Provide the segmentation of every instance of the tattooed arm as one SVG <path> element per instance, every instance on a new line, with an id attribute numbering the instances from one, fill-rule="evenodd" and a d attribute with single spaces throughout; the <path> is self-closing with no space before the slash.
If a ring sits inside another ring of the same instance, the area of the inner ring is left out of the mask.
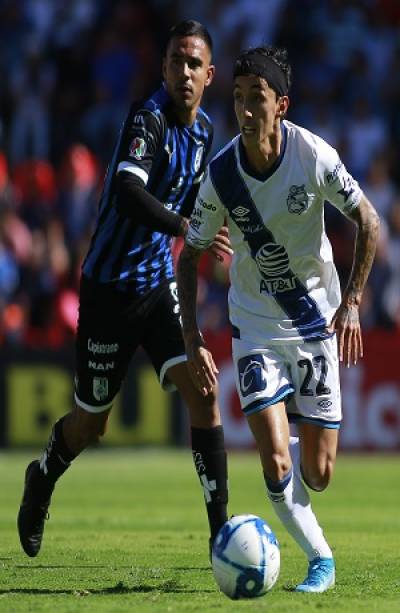
<path id="1" fill-rule="evenodd" d="M 178 262 L 177 272 L 178 292 L 182 318 L 183 332 L 190 376 L 198 390 L 206 397 L 217 383 L 216 376 L 218 372 L 211 353 L 207 349 L 202 335 L 198 327 L 196 313 L 197 289 L 197 269 L 199 260 L 203 252 L 185 244 Z"/>
<path id="2" fill-rule="evenodd" d="M 348 367 L 352 361 L 356 365 L 358 358 L 363 357 L 363 351 L 361 331 L 359 316 L 359 309 L 364 288 L 371 269 L 375 253 L 379 229 L 379 218 L 374 208 L 364 195 L 358 207 L 351 212 L 349 216 L 357 225 L 357 234 L 351 274 L 340 305 L 331 323 L 331 329 L 336 331 L 338 339 L 339 357 Z"/>

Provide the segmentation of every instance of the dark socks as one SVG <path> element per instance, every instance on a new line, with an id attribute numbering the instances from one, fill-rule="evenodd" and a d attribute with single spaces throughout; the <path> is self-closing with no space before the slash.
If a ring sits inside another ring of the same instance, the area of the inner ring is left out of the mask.
<path id="1" fill-rule="evenodd" d="M 47 445 L 40 459 L 40 467 L 38 471 L 35 475 L 37 479 L 37 484 L 45 496 L 45 494 L 51 495 L 57 480 L 69 467 L 72 461 L 76 456 L 70 452 L 66 445 L 63 434 L 63 425 L 64 417 L 55 423 L 53 428 Z"/>
<path id="2" fill-rule="evenodd" d="M 211 535 L 213 540 L 221 527 L 227 520 L 228 487 L 227 478 L 227 459 L 224 444 L 224 438 L 222 425 L 207 429 L 197 428 L 191 427 L 192 449 L 193 459 L 204 493 Z"/>

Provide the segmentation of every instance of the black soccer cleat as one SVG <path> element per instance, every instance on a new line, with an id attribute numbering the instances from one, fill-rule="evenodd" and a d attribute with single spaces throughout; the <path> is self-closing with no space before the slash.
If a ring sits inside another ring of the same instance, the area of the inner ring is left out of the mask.
<path id="1" fill-rule="evenodd" d="M 39 466 L 39 460 L 34 460 L 28 465 L 25 475 L 25 484 L 23 496 L 18 515 L 17 523 L 20 541 L 23 548 L 26 554 L 31 557 L 35 557 L 39 552 L 41 546 L 44 529 L 44 523 L 48 516 L 48 510 L 51 499 L 51 494 L 44 495 L 38 486 Z"/>

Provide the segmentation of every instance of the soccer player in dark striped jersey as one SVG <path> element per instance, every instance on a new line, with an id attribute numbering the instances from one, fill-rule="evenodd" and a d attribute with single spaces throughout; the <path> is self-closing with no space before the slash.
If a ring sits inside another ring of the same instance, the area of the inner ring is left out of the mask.
<path id="1" fill-rule="evenodd" d="M 33 460 L 26 469 L 24 493 L 18 517 L 18 529 L 23 550 L 33 558 L 40 550 L 46 516 L 55 484 L 78 454 L 105 433 L 108 416 L 125 375 L 130 359 L 140 344 L 152 361 L 164 390 L 178 389 L 190 415 L 193 460 L 203 489 L 210 529 L 210 543 L 227 518 L 227 465 L 215 383 L 210 379 L 201 391 L 197 389 L 188 373 L 180 320 L 179 305 L 170 246 L 173 237 L 186 235 L 188 223 L 212 141 L 212 124 L 200 107 L 204 89 L 211 84 L 214 74 L 211 37 L 203 25 L 194 21 L 185 21 L 174 27 L 169 34 L 163 61 L 163 82 L 159 90 L 147 99 L 133 105 L 122 128 L 109 165 L 99 206 L 97 224 L 82 271 L 76 353 L 75 408 L 54 425 L 48 444 L 40 460 Z M 226 228 L 221 228 L 211 250 L 221 259 L 224 253 L 231 253 Z"/>

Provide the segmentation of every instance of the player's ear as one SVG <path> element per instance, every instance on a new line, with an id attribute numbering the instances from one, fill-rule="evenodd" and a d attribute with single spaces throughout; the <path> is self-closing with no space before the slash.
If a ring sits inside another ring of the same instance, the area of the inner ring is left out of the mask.
<path id="1" fill-rule="evenodd" d="M 289 100 L 288 96 L 282 96 L 278 98 L 277 107 L 277 116 L 282 120 L 285 116 L 289 107 Z"/>
<path id="2" fill-rule="evenodd" d="M 205 85 L 206 87 L 210 85 L 214 77 L 215 71 L 215 67 L 214 65 L 210 65 L 207 70 L 207 77 L 205 83 Z"/>

